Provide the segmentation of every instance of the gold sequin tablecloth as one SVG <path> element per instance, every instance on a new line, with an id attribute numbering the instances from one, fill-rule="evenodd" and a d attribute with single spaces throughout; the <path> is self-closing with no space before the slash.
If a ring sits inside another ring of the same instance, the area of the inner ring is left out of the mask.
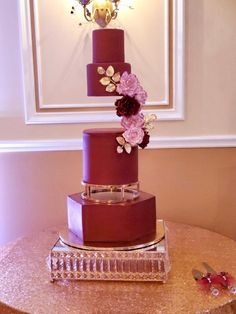
<path id="1" fill-rule="evenodd" d="M 49 273 L 46 264 L 46 259 L 51 248 L 57 239 L 57 230 L 48 230 L 20 239 L 0 249 L 0 313 L 15 313 L 15 311 L 1 308 L 1 301 L 7 305 L 28 313 L 56 314 L 71 313 L 82 314 L 91 313 L 104 314 L 108 313 L 145 314 L 212 313 L 210 310 L 217 308 L 233 300 L 234 296 L 225 291 L 218 297 L 202 292 L 192 277 L 192 268 L 203 270 L 201 263 L 205 261 L 218 271 L 227 271 L 236 277 L 236 242 L 219 234 L 199 228 L 181 224 L 168 222 L 169 236 L 169 251 L 172 267 L 168 280 L 165 284 L 157 282 L 150 283 L 146 282 L 97 282 L 93 281 L 59 282 L 51 283 Z M 219 309 L 216 313 L 235 313 Z"/>

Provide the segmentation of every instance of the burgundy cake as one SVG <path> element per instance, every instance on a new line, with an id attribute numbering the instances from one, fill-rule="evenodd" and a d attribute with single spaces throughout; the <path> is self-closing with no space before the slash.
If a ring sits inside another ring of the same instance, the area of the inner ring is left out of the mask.
<path id="1" fill-rule="evenodd" d="M 117 185 L 134 183 L 138 181 L 138 147 L 133 148 L 131 154 L 118 154 L 116 149 L 117 147 L 117 143 L 115 139 L 123 133 L 122 129 L 105 128 L 93 129 L 84 130 L 83 135 L 83 183 L 106 185 Z"/>
<path id="2" fill-rule="evenodd" d="M 93 246 L 99 245 L 99 243 L 111 243 L 112 246 L 131 245 L 149 242 L 153 240 L 156 234 L 156 222 L 155 201 L 155 197 L 152 195 L 141 191 L 139 198 L 133 201 L 109 204 L 101 203 L 96 203 L 85 200 L 81 197 L 81 192 L 68 197 L 68 219 L 69 229 L 87 244 L 93 243 Z"/>
<path id="3" fill-rule="evenodd" d="M 68 196 L 68 223 L 69 229 L 87 244 L 100 245 L 105 242 L 112 243 L 113 246 L 123 244 L 135 244 L 147 242 L 153 240 L 156 234 L 156 217 L 155 196 L 144 192 L 140 192 L 139 197 L 132 200 L 115 203 L 94 202 L 83 198 L 83 192 Z M 131 153 L 118 154 L 116 148 L 117 144 L 115 138 L 122 134 L 122 129 L 117 128 L 105 129 L 101 128 L 84 130 L 83 135 L 83 181 L 85 184 L 98 185 L 124 185 L 133 183 L 138 181 L 138 148 L 132 149 Z"/>
<path id="4" fill-rule="evenodd" d="M 122 128 L 99 128 L 83 130 L 83 183 L 85 187 L 85 192 L 69 195 L 67 201 L 69 230 L 85 244 L 93 244 L 93 246 L 100 246 L 105 243 L 113 248 L 121 245 L 126 246 L 134 244 L 143 244 L 154 240 L 156 236 L 156 213 L 155 196 L 139 191 L 138 172 L 138 146 L 145 148 L 149 141 L 149 132 L 150 123 L 141 112 L 141 108 L 145 101 L 147 95 L 134 74 L 130 74 L 130 65 L 124 62 L 124 31 L 117 29 L 101 29 L 93 31 L 93 63 L 87 66 L 88 96 L 109 96 L 118 94 L 122 97 L 115 102 L 117 114 L 121 119 Z M 115 89 L 111 91 L 105 90 L 109 84 Z"/>
<path id="5" fill-rule="evenodd" d="M 92 39 L 93 41 L 93 63 L 87 65 L 87 92 L 88 96 L 113 96 L 118 94 L 114 91 L 113 93 L 107 93 L 105 90 L 103 85 L 101 85 L 99 81 L 101 78 L 97 71 L 98 67 L 103 67 L 105 70 L 111 65 L 121 74 L 126 71 L 129 73 L 131 72 L 131 66 L 129 63 L 125 63 L 124 50 L 124 31 L 120 29 L 99 29 L 93 31 Z"/>

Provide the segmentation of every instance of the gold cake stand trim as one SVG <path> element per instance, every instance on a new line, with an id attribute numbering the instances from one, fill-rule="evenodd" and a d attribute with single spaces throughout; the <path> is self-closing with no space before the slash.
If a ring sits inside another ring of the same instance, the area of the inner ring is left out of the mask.
<path id="1" fill-rule="evenodd" d="M 119 245 L 115 246 L 114 243 L 102 243 L 98 246 L 94 246 L 85 244 L 82 240 L 66 228 L 60 231 L 59 236 L 60 242 L 64 245 L 74 248 L 82 250 L 97 251 L 130 251 L 143 249 L 151 247 L 154 245 L 158 244 L 159 242 L 165 238 L 165 224 L 163 220 L 157 220 L 156 233 L 155 239 L 154 240 L 143 243 L 134 244 L 126 245 L 123 246 Z"/>

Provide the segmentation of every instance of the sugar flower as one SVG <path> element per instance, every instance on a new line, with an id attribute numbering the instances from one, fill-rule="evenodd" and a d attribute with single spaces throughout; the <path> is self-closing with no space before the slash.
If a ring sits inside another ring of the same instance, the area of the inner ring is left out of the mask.
<path id="1" fill-rule="evenodd" d="M 135 97 L 138 102 L 142 104 L 146 104 L 145 103 L 147 99 L 147 94 L 145 90 L 144 90 L 140 85 L 138 89 L 137 89 Z"/>
<path id="2" fill-rule="evenodd" d="M 149 134 L 147 131 L 147 130 L 144 129 L 144 136 L 142 141 L 138 146 L 143 149 L 149 144 L 150 135 Z"/>
<path id="3" fill-rule="evenodd" d="M 150 137 L 149 132 L 153 127 L 153 122 L 156 121 L 156 116 L 153 114 L 149 116 L 144 116 L 141 110 L 147 99 L 147 94 L 141 85 L 136 75 L 125 72 L 120 76 L 119 72 L 116 73 L 113 67 L 109 66 L 106 70 L 102 67 L 98 67 L 97 72 L 101 75 L 106 75 L 100 79 L 100 83 L 104 86 L 107 92 L 111 93 L 114 91 L 123 96 L 115 101 L 116 114 L 120 117 L 122 117 L 121 121 L 121 125 L 124 129 L 122 136 L 118 136 L 116 140 L 118 144 L 116 152 L 121 153 L 125 152 L 130 154 L 133 146 L 138 146 L 143 149 L 148 145 Z"/>
<path id="4" fill-rule="evenodd" d="M 144 132 L 142 128 L 136 127 L 132 127 L 128 129 L 123 133 L 123 135 L 124 139 L 132 145 L 130 146 L 136 146 L 137 144 L 141 144 L 143 140 L 144 134 Z"/>
<path id="5" fill-rule="evenodd" d="M 121 99 L 117 99 L 115 103 L 116 109 L 116 114 L 119 116 L 130 116 L 135 115 L 139 112 L 140 108 L 140 103 L 134 98 L 127 95 L 125 97 L 124 95 Z"/>
<path id="6" fill-rule="evenodd" d="M 121 121 L 121 125 L 124 129 L 128 129 L 132 127 L 141 127 L 141 129 L 144 125 L 144 117 L 143 113 L 137 113 L 139 114 L 129 116 L 127 117 L 122 117 Z"/>
<path id="7" fill-rule="evenodd" d="M 122 75 L 120 79 L 120 83 L 117 86 L 117 91 L 118 93 L 123 95 L 126 96 L 134 97 L 135 96 L 140 85 L 140 84 L 135 74 L 127 74 L 129 73 L 125 71 Z"/>

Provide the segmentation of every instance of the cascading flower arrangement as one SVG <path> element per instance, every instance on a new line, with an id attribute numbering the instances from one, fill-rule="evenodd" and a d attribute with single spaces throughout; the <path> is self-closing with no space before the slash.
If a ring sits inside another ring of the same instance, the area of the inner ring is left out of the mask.
<path id="1" fill-rule="evenodd" d="M 125 151 L 130 154 L 132 147 L 138 146 L 143 149 L 148 145 L 150 136 L 149 132 L 153 127 L 153 122 L 156 121 L 156 114 L 144 115 L 141 110 L 147 99 L 147 92 L 144 90 L 135 74 L 124 72 L 121 77 L 119 72 L 115 73 L 114 67 L 110 66 L 106 70 L 102 67 L 98 67 L 97 71 L 101 75 L 106 75 L 100 79 L 100 83 L 106 87 L 106 91 L 111 93 L 115 91 L 123 97 L 115 101 L 116 113 L 121 119 L 121 125 L 125 130 L 122 136 L 117 137 L 116 139 L 119 145 L 117 147 L 117 152 L 121 153 Z"/>

